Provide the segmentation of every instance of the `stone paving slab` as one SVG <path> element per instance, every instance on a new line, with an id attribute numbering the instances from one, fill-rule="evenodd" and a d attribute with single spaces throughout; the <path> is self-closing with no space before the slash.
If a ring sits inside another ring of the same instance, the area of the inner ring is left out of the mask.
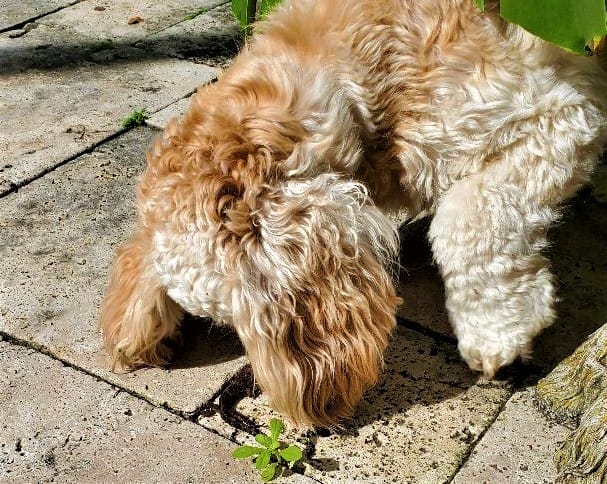
<path id="1" fill-rule="evenodd" d="M 114 42 L 136 42 L 148 35 L 170 27 L 185 20 L 199 12 L 205 12 L 225 2 L 225 0 L 165 0 L 161 2 L 150 0 L 139 0 L 135 2 L 131 0 L 86 0 L 67 8 L 65 8 L 54 14 L 43 18 L 38 22 L 56 29 L 60 29 L 64 33 L 68 33 L 73 43 L 92 40 L 97 41 L 102 40 Z"/>
<path id="2" fill-rule="evenodd" d="M 15 25 L 20 24 L 30 19 L 44 15 L 66 6 L 76 3 L 79 0 L 2 0 L 0 11 L 0 32 Z"/>
<path id="3" fill-rule="evenodd" d="M 386 357 L 386 368 L 378 385 L 367 392 L 353 419 L 345 423 L 343 432 L 326 437 L 318 437 L 314 457 L 306 466 L 306 474 L 325 483 L 350 482 L 380 483 L 387 482 L 437 483 L 446 481 L 455 473 L 473 445 L 495 418 L 512 391 L 506 382 L 477 383 L 477 375 L 468 370 L 458 356 L 454 345 L 437 341 L 413 331 L 400 327 L 396 332 Z M 273 415 L 263 398 L 245 399 L 236 407 L 238 411 L 265 427 Z M 199 423 L 214 431 L 243 443 L 252 440 L 248 434 L 236 431 L 216 416 L 200 418 Z M 297 438 L 292 432 L 288 437 Z"/>
<path id="4" fill-rule="evenodd" d="M 1 482 L 69 482 L 78 483 L 109 482 L 144 482 L 148 483 L 185 482 L 212 482 L 255 483 L 259 481 L 251 465 L 233 460 L 231 454 L 234 444 L 168 412 L 151 405 L 101 381 L 65 366 L 58 361 L 32 350 L 0 341 L 0 478 Z"/>
<path id="5" fill-rule="evenodd" d="M 146 15 L 143 21 L 129 26 L 124 18 L 135 12 L 132 2 L 110 2 L 105 6 L 98 2 L 85 1 L 59 11 L 27 26 L 25 34 L 17 38 L 11 38 L 11 31 L 0 35 L 0 69 L 4 74 L 0 80 L 0 111 L 8 114 L 0 117 L 0 194 L 29 181 L 64 160 L 78 154 L 119 131 L 121 120 L 134 109 L 144 108 L 151 114 L 190 94 L 199 86 L 215 78 L 216 70 L 199 63 L 180 62 L 157 49 L 153 52 L 131 47 L 134 42 L 183 20 L 186 15 L 210 8 L 222 2 L 210 0 L 195 2 L 184 0 L 173 0 L 169 3 L 150 2 L 137 5 L 136 9 Z"/>
<path id="6" fill-rule="evenodd" d="M 121 130 L 120 121 L 135 108 L 144 108 L 151 114 L 189 94 L 198 86 L 214 78 L 216 72 L 207 66 L 166 58 L 142 62 L 138 59 L 139 49 L 121 51 L 126 57 L 118 60 L 116 52 L 110 53 L 110 62 L 94 62 L 89 60 L 70 67 L 34 70 L 6 75 L 0 78 L 0 111 L 8 114 L 0 117 L 0 193 L 20 185 Z M 41 25 L 23 38 L 13 40 L 0 35 L 0 52 L 12 52 L 15 57 L 19 51 L 11 51 L 6 45 L 16 41 L 27 42 L 26 50 L 33 53 L 32 64 L 36 63 L 41 49 L 35 50 L 53 37 L 54 31 Z M 0 63 L 26 62 L 10 55 L 2 59 Z M 68 56 L 78 54 L 72 51 Z"/>
<path id="7" fill-rule="evenodd" d="M 229 4 L 225 4 L 210 11 L 202 14 L 189 21 L 181 23 L 149 37 L 136 45 L 150 51 L 166 52 L 176 57 L 215 66 L 224 67 L 228 66 L 241 45 L 243 44 L 242 31 L 232 15 Z"/>
<path id="8" fill-rule="evenodd" d="M 191 96 L 182 99 L 153 114 L 150 118 L 145 121 L 147 125 L 160 129 L 164 129 L 169 122 L 174 118 L 182 118 L 185 113 L 188 109 L 191 101 Z"/>
<path id="9" fill-rule="evenodd" d="M 586 189 L 569 205 L 562 222 L 551 231 L 551 238 L 554 242 L 548 254 L 552 262 L 554 272 L 557 278 L 559 302 L 557 306 L 558 317 L 556 323 L 537 338 L 534 351 L 533 363 L 542 367 L 544 375 L 554 368 L 557 364 L 572 353 L 587 337 L 607 321 L 607 212 L 605 203 L 601 201 L 598 194 L 607 192 L 607 165 L 602 165 L 593 179 L 595 186 Z"/>
<path id="10" fill-rule="evenodd" d="M 219 328 L 208 329 L 198 321 L 191 322 L 185 347 L 174 365 L 167 369 L 145 369 L 125 374 L 110 374 L 97 327 L 98 310 L 116 247 L 126 239 L 135 227 L 134 185 L 143 168 L 145 150 L 156 131 L 149 128 L 137 128 L 107 143 L 90 154 L 84 155 L 0 200 L 0 331 L 43 348 L 52 354 L 160 405 L 188 414 L 194 412 L 211 399 L 227 379 L 245 363 L 242 350 L 236 336 Z"/>
<path id="11" fill-rule="evenodd" d="M 514 394 L 496 420 L 472 453 L 469 459 L 453 480 L 453 484 L 484 483 L 489 484 L 502 482 L 523 483 L 553 483 L 558 476 L 553 460 L 554 454 L 571 430 L 562 426 L 548 421 L 534 406 L 532 402 L 533 389 L 528 389 Z"/>

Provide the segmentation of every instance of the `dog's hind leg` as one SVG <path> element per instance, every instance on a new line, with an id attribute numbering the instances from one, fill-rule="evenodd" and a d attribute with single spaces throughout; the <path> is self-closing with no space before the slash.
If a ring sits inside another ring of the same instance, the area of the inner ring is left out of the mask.
<path id="1" fill-rule="evenodd" d="M 141 229 L 118 252 L 107 292 L 102 305 L 100 323 L 104 336 L 106 348 L 112 359 L 112 367 L 121 366 L 125 368 L 132 368 L 140 366 L 160 366 L 166 363 L 170 357 L 170 351 L 166 344 L 166 340 L 175 334 L 182 316 L 182 309 L 168 297 L 150 261 L 151 237 L 148 231 Z"/>

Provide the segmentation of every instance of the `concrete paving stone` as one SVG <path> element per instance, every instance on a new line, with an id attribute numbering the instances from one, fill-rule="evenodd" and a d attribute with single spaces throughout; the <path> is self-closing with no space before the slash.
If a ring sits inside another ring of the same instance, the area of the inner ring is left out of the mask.
<path id="1" fill-rule="evenodd" d="M 104 382 L 65 366 L 60 362 L 30 349 L 3 342 L 0 347 L 0 482 L 72 482 L 76 483 L 117 482 L 201 482 L 205 479 L 215 482 L 259 482 L 252 467 L 244 462 L 237 462 L 231 456 L 234 444 L 190 422 L 138 399 Z"/>
<path id="2" fill-rule="evenodd" d="M 30 19 L 39 17 L 63 7 L 76 3 L 79 0 L 2 0 L 0 11 L 0 32 L 11 27 L 25 22 Z"/>
<path id="3" fill-rule="evenodd" d="M 225 4 L 200 15 L 189 21 L 184 22 L 150 36 L 137 45 L 148 51 L 156 51 L 169 53 L 176 57 L 219 67 L 227 67 L 243 42 L 242 31 L 232 15 L 229 4 Z"/>
<path id="4" fill-rule="evenodd" d="M 138 127 L 103 145 L 91 153 L 80 157 L 0 200 L 0 331 L 43 348 L 60 358 L 144 397 L 154 403 L 188 414 L 194 412 L 211 399 L 227 379 L 245 363 L 241 347 L 235 335 L 224 328 L 206 326 L 198 319 L 186 325 L 185 345 L 174 364 L 167 369 L 144 369 L 124 374 L 111 374 L 106 356 L 101 349 L 101 339 L 97 327 L 98 310 L 116 247 L 130 235 L 135 226 L 134 185 L 143 167 L 145 150 L 156 130 Z"/>
<path id="5" fill-rule="evenodd" d="M 562 426 L 548 421 L 534 406 L 532 400 L 533 389 L 527 389 L 514 394 L 496 420 L 476 446 L 468 460 L 453 480 L 453 484 L 485 483 L 489 484 L 502 482 L 521 483 L 553 483 L 558 474 L 552 457 L 571 431 Z"/>
<path id="6" fill-rule="evenodd" d="M 73 43 L 79 43 L 84 40 L 105 41 L 125 43 L 131 43 L 142 39 L 146 36 L 172 26 L 199 12 L 205 12 L 220 4 L 225 3 L 225 0 L 165 0 L 161 2 L 150 0 L 139 0 L 135 2 L 131 0 L 86 0 L 44 18 L 38 22 L 55 29 L 59 29 L 70 35 Z"/>
<path id="7" fill-rule="evenodd" d="M 341 482 L 365 482 L 432 483 L 445 482 L 455 473 L 472 446 L 495 418 L 511 392 L 510 384 L 498 381 L 477 383 L 477 375 L 470 371 L 460 359 L 453 344 L 439 342 L 413 331 L 400 327 L 396 332 L 386 356 L 386 367 L 378 385 L 368 391 L 353 418 L 345 423 L 343 431 L 317 440 L 313 459 L 306 464 L 306 475 L 326 483 Z M 267 405 L 265 397 L 255 399 L 245 398 L 237 407 L 237 411 L 266 428 L 273 413 Z M 250 443 L 252 437 L 229 426 L 216 416 L 200 417 L 199 422 L 204 426 L 242 443 Z M 295 433 L 289 431 L 285 440 L 298 438 Z"/>
<path id="8" fill-rule="evenodd" d="M 67 47 L 63 54 L 66 65 L 61 65 L 61 54 L 53 51 L 61 48 L 54 37 L 58 32 L 41 24 L 22 38 L 10 39 L 4 34 L 0 35 L 0 71 L 4 63 L 9 73 L 0 77 L 0 194 L 14 186 L 22 184 L 116 133 L 121 129 L 120 121 L 134 109 L 145 108 L 148 113 L 153 113 L 180 99 L 215 77 L 215 70 L 203 65 L 168 58 L 146 59 L 140 49 L 110 49 L 91 54 L 101 57 L 94 59 L 89 57 L 81 58 L 78 50 Z M 50 67 L 39 63 L 45 60 L 56 63 Z M 51 57 L 44 57 L 47 49 L 53 50 Z M 10 71 L 18 65 L 26 71 Z M 16 48 L 14 42 L 21 43 L 22 49 Z"/>
<path id="9" fill-rule="evenodd" d="M 164 129 L 170 120 L 174 118 L 181 118 L 188 109 L 191 101 L 191 97 L 180 99 L 180 100 L 153 114 L 150 118 L 145 121 L 147 125 L 160 129 Z"/>

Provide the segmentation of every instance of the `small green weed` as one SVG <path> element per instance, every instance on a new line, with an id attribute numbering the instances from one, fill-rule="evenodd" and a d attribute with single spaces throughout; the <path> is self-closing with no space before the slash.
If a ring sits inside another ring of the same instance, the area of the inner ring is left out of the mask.
<path id="1" fill-rule="evenodd" d="M 281 475 L 285 468 L 292 468 L 295 463 L 302 459 L 303 455 L 302 451 L 298 446 L 294 445 L 286 446 L 279 441 L 279 437 L 284 428 L 283 422 L 279 419 L 273 418 L 270 422 L 270 436 L 262 433 L 255 436 L 255 440 L 264 447 L 244 445 L 237 448 L 233 451 L 232 456 L 237 459 L 243 459 L 254 457 L 255 466 L 260 472 L 260 477 L 264 482 L 268 482 Z"/>
<path id="2" fill-rule="evenodd" d="M 191 20 L 195 18 L 200 15 L 207 13 L 210 9 L 206 7 L 201 7 L 192 13 L 185 16 L 184 15 L 184 20 Z"/>
<path id="3" fill-rule="evenodd" d="M 135 109 L 127 116 L 123 119 L 121 123 L 122 127 L 126 128 L 130 128 L 143 125 L 148 116 L 145 109 Z"/>

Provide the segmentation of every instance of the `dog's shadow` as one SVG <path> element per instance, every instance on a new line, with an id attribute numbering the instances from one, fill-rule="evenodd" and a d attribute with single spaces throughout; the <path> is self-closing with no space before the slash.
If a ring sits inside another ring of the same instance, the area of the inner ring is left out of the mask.
<path id="1" fill-rule="evenodd" d="M 179 339 L 173 343 L 175 358 L 168 367 L 172 369 L 183 369 L 222 364 L 241 357 L 246 353 L 236 333 L 230 327 L 213 324 L 212 320 L 186 315 L 182 323 Z"/>
<path id="2" fill-rule="evenodd" d="M 541 370 L 536 377 L 541 378 L 551 371 L 555 366 L 568 356 L 593 332 L 607 322 L 607 206 L 594 197 L 592 187 L 586 187 L 569 205 L 560 224 L 552 229 L 549 238 L 553 243 L 547 253 L 552 263 L 558 289 L 557 318 L 555 324 L 546 330 L 535 339 L 533 361 Z"/>

